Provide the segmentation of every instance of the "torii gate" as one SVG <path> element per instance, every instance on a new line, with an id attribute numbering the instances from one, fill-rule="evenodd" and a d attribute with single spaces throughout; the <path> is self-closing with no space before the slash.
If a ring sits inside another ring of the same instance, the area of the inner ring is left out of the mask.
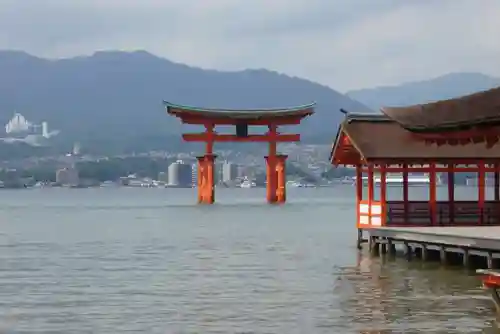
<path id="1" fill-rule="evenodd" d="M 214 187 L 214 162 L 216 157 L 213 153 L 214 142 L 269 142 L 269 153 L 266 157 L 267 193 L 267 203 L 284 203 L 286 199 L 286 178 L 285 163 L 287 156 L 278 154 L 276 148 L 278 142 L 300 142 L 300 134 L 281 134 L 278 130 L 278 126 L 291 125 L 299 125 L 302 119 L 313 114 L 315 103 L 290 108 L 237 110 L 200 108 L 174 104 L 164 101 L 164 105 L 168 114 L 181 118 L 181 123 L 203 125 L 206 132 L 182 134 L 184 141 L 193 142 L 204 142 L 206 146 L 205 154 L 198 157 L 198 203 L 213 204 L 215 200 Z M 215 130 L 216 125 L 235 125 L 235 134 L 218 134 Z M 248 134 L 248 126 L 268 126 L 268 132 L 264 134 Z"/>

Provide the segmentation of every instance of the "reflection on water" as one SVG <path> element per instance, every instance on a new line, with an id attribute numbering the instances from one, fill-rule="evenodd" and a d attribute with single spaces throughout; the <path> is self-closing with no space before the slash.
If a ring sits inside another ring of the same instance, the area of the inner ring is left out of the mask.
<path id="1" fill-rule="evenodd" d="M 496 323 L 493 319 L 494 310 L 491 301 L 481 288 L 477 278 L 473 273 L 457 268 L 443 268 L 436 263 L 408 262 L 404 260 L 387 257 L 378 258 L 359 252 L 357 266 L 338 268 L 335 290 L 341 298 L 338 306 L 345 312 L 343 317 L 351 330 L 355 329 L 360 333 L 500 333 Z"/>
<path id="2" fill-rule="evenodd" d="M 491 301 L 481 289 L 477 278 L 460 270 L 444 269 L 435 264 L 387 260 L 360 255 L 355 248 L 354 187 L 340 187 L 336 189 L 290 189 L 288 205 L 278 207 L 264 205 L 265 190 L 218 190 L 219 205 L 208 207 L 194 206 L 195 191 L 175 191 L 154 189 L 48 190 L 38 191 L 0 192 L 0 332 L 39 333 L 273 333 L 497 333 Z"/>

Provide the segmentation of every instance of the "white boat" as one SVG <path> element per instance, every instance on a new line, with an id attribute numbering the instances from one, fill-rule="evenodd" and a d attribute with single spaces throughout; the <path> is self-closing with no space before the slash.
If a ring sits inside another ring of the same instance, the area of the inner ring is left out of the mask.
<path id="1" fill-rule="evenodd" d="M 246 179 L 240 184 L 241 189 L 242 188 L 251 188 L 256 187 L 256 183 L 250 180 Z"/>
<path id="2" fill-rule="evenodd" d="M 302 188 L 309 188 L 316 187 L 316 185 L 315 184 L 299 182 L 300 181 L 287 181 L 286 186 Z"/>

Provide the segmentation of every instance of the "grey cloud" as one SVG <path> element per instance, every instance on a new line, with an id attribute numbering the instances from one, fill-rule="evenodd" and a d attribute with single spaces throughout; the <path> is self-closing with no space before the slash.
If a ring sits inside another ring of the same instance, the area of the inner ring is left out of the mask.
<path id="1" fill-rule="evenodd" d="M 92 53 L 99 49 L 144 49 L 172 60 L 198 66 L 222 69 L 267 68 L 305 77 L 341 89 L 355 88 L 424 78 L 458 70 L 480 70 L 488 74 L 500 75 L 498 63 L 500 47 L 496 40 L 500 30 L 497 19 L 500 14 L 500 2 L 496 0 L 482 0 L 480 7 L 477 0 L 424 0 L 414 1 L 392 0 L 138 0 L 0 0 L 0 49 L 21 49 L 36 55 L 55 57 Z"/>
<path id="2" fill-rule="evenodd" d="M 182 0 L 174 1 L 153 1 L 149 0 L 135 1 L 50 0 L 0 0 L 0 34 L 7 35 L 7 39 L 33 44 L 39 47 L 88 39 L 105 36 L 128 35 L 137 35 L 162 31 L 167 34 L 182 34 L 184 30 L 212 30 L 219 26 L 218 33 L 238 38 L 299 33 L 321 29 L 339 29 L 342 25 L 357 21 L 368 15 L 376 15 L 381 12 L 402 5 L 400 0 L 379 0 L 375 6 L 373 1 L 358 0 L 326 1 L 322 0 L 284 1 L 277 10 L 269 10 L 269 5 L 265 5 L 266 1 L 260 1 L 256 7 L 253 2 L 241 1 L 237 5 L 215 6 L 218 10 L 210 10 L 211 6 L 196 6 L 193 1 Z M 293 11 L 288 3 L 296 3 L 299 10 Z M 123 5 L 127 3 L 136 5 Z"/>
<path id="3" fill-rule="evenodd" d="M 356 0 L 324 1 L 325 0 L 304 0 L 299 10 L 291 10 L 285 6 L 280 10 L 276 11 L 269 11 L 266 16 L 266 7 L 264 6 L 258 10 L 246 8 L 246 6 L 240 6 L 233 11 L 225 21 L 228 26 L 228 35 L 238 37 L 272 36 L 279 36 L 291 34 L 302 34 L 320 30 L 330 30 L 341 29 L 346 25 L 351 25 L 363 20 L 366 17 L 375 15 L 404 6 L 404 1 L 394 0 L 380 0 L 376 1 Z"/>
<path id="4" fill-rule="evenodd" d="M 93 6 L 85 5 L 78 5 L 78 0 L 66 1 L 32 1 L 28 0 L 6 1 L 0 1 L 0 36 L 9 43 L 18 44 L 18 47 L 41 50 L 45 49 L 49 50 L 61 44 L 78 42 L 84 40 L 99 39 L 105 37 L 112 38 L 118 35 L 131 35 L 138 36 L 160 30 L 165 27 L 165 22 L 169 21 L 169 31 L 174 34 L 182 19 L 176 12 L 176 8 L 155 10 L 149 6 L 131 8 L 116 6 L 101 7 L 97 4 Z"/>

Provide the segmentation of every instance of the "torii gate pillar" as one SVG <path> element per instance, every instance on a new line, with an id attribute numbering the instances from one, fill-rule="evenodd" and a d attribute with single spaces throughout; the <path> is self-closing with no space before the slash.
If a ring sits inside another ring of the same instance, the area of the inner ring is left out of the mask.
<path id="1" fill-rule="evenodd" d="M 197 180 L 198 202 L 200 204 L 213 204 L 215 201 L 215 191 L 214 172 L 214 168 L 216 156 L 215 154 L 205 154 L 205 155 L 197 157 L 198 162 L 197 171 Z"/>
<path id="2" fill-rule="evenodd" d="M 266 191 L 266 195 L 268 203 L 273 204 L 281 204 L 286 202 L 286 163 L 287 155 L 275 154 L 274 156 L 270 155 L 265 157 L 266 161 L 266 174 L 267 178 Z"/>

